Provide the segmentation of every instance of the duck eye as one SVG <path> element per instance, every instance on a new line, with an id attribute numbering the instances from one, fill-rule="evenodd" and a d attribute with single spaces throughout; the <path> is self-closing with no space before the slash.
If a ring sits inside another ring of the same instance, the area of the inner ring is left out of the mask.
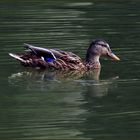
<path id="1" fill-rule="evenodd" d="M 97 43 L 97 44 L 107 48 L 107 45 L 105 44 Z"/>
<path id="2" fill-rule="evenodd" d="M 110 53 L 111 51 L 111 50 L 108 44 L 97 43 L 97 45 L 99 45 L 106 48 Z"/>
<path id="3" fill-rule="evenodd" d="M 102 45 L 101 46 L 106 47 L 108 46 L 104 44 L 100 44 Z"/>

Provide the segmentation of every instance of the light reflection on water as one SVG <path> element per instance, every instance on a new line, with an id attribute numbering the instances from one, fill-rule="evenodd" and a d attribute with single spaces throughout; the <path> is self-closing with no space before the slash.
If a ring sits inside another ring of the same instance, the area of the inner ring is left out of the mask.
<path id="1" fill-rule="evenodd" d="M 140 47 L 139 12 L 140 1 L 129 2 L 130 0 L 113 2 L 111 1 L 88 1 L 84 2 L 80 0 L 72 1 L 64 1 L 60 0 L 55 2 L 49 1 L 36 1 L 32 0 L 28 2 L 25 1 L 17 3 L 16 2 L 0 1 L 0 17 L 1 21 L 0 28 L 0 94 L 0 138 L 3 139 L 54 139 L 61 138 L 66 139 L 70 138 L 77 139 L 106 139 L 110 138 L 115 139 L 129 139 L 137 137 L 139 139 L 140 106 L 139 99 L 140 67 L 139 63 L 140 57 Z M 113 51 L 121 58 L 121 62 L 113 62 L 105 58 L 101 58 L 102 70 L 86 73 L 73 72 L 43 71 L 23 68 L 19 63 L 15 61 L 8 56 L 8 52 L 19 52 L 23 51 L 23 43 L 30 43 L 41 47 L 56 48 L 73 52 L 84 58 L 86 50 L 90 42 L 93 38 L 103 38 L 108 41 Z"/>

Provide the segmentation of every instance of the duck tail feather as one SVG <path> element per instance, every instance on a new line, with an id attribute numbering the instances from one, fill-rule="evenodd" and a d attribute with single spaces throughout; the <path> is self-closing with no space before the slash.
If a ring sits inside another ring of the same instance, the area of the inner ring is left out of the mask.
<path id="1" fill-rule="evenodd" d="M 9 53 L 9 55 L 17 60 L 19 60 L 21 62 L 25 63 L 27 62 L 18 55 L 11 53 Z"/>

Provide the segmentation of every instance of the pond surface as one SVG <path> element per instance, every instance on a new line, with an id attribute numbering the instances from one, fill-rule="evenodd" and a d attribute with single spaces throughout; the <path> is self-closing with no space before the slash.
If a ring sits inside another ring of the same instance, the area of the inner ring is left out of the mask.
<path id="1" fill-rule="evenodd" d="M 16 1 L 1 0 L 0 3 L 0 139 L 7 140 L 40 139 L 86 139 L 84 140 L 93 139 L 104 139 L 121 140 L 140 139 L 140 9 L 140 0 L 99 0 L 92 1 L 88 0 L 59 0 L 53 1 L 43 0 L 37 1 L 33 0 L 27 1 Z M 105 58 L 101 59 L 102 68 L 101 71 L 97 70 L 86 74 L 73 72 L 69 73 L 55 71 L 51 72 L 24 68 L 16 61 L 8 56 L 8 52 L 20 52 L 24 50 L 23 43 L 28 43 L 43 47 L 60 49 L 73 52 L 84 58 L 86 50 L 91 40 L 97 38 L 102 38 L 108 41 L 113 51 L 121 58 L 121 62 L 115 62 Z"/>

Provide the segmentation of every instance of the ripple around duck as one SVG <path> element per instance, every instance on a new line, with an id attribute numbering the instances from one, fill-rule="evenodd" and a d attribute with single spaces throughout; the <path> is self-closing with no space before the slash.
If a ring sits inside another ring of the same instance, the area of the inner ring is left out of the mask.
<path id="1" fill-rule="evenodd" d="M 135 111 L 121 112 L 117 113 L 105 114 L 102 116 L 111 116 L 109 117 L 113 116 L 112 117 L 114 116 L 115 117 L 127 115 L 138 116 L 140 116 L 140 111 L 137 110 Z"/>
<path id="2" fill-rule="evenodd" d="M 70 3 L 66 4 L 66 6 L 73 7 L 84 7 L 82 6 L 86 7 L 84 6 L 90 6 L 94 4 L 95 3 L 89 2 L 73 2 L 75 3 Z"/>
<path id="3" fill-rule="evenodd" d="M 119 83 L 128 84 L 139 84 L 140 80 L 140 79 L 120 79 L 116 81 Z"/>

